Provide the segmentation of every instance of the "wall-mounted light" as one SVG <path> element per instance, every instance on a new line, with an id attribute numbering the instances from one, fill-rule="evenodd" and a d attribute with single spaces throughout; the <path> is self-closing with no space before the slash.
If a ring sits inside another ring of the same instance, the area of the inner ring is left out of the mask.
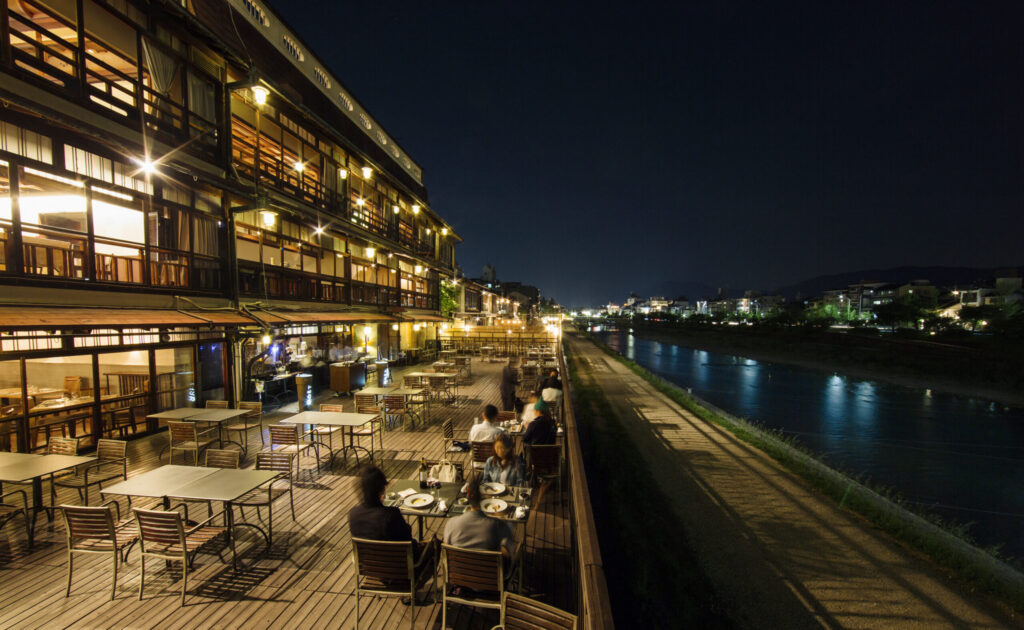
<path id="1" fill-rule="evenodd" d="M 250 88 L 253 98 L 257 105 L 261 106 L 266 104 L 269 92 L 264 86 L 256 85 Z"/>
<path id="2" fill-rule="evenodd" d="M 263 222 L 266 227 L 271 228 L 275 225 L 277 216 L 276 213 L 269 211 L 261 211 L 261 217 Z"/>
<path id="3" fill-rule="evenodd" d="M 393 213 L 395 214 L 399 214 L 400 210 L 399 206 L 397 205 L 393 205 Z"/>
<path id="4" fill-rule="evenodd" d="M 415 331 L 419 331 L 420 329 L 420 324 L 416 323 L 418 324 L 414 324 L 413 329 Z"/>
<path id="5" fill-rule="evenodd" d="M 397 323 L 392 325 L 392 330 L 397 331 L 399 330 L 399 326 Z"/>
<path id="6" fill-rule="evenodd" d="M 431 228 L 426 228 L 426 234 L 429 235 L 431 234 Z"/>
<path id="7" fill-rule="evenodd" d="M 361 198 L 357 198 L 356 202 L 357 206 L 363 207 L 362 206 L 365 204 L 365 200 L 364 199 L 360 197 Z"/>
<path id="8" fill-rule="evenodd" d="M 390 273 L 394 274 L 398 272 L 394 269 L 390 269 Z"/>
<path id="9" fill-rule="evenodd" d="M 262 344 L 265 346 L 270 344 L 271 340 L 271 338 L 269 334 L 264 334 L 261 339 Z"/>
<path id="10" fill-rule="evenodd" d="M 347 179 L 348 173 L 347 169 L 343 168 L 339 168 L 338 172 L 340 179 L 345 180 Z"/>
<path id="11" fill-rule="evenodd" d="M 318 225 L 319 226 L 315 229 L 314 234 L 318 236 L 323 234 L 324 230 L 324 228 L 323 227 Z"/>
<path id="12" fill-rule="evenodd" d="M 375 254 L 375 249 L 372 247 L 366 247 L 365 250 L 365 254 L 367 258 L 373 258 Z"/>
<path id="13" fill-rule="evenodd" d="M 412 212 L 414 215 L 418 215 L 420 211 L 420 206 L 417 204 L 413 204 L 412 207 Z"/>
<path id="14" fill-rule="evenodd" d="M 420 274 L 422 272 L 423 268 L 421 265 L 416 265 L 415 268 L 415 272 L 416 274 Z"/>
<path id="15" fill-rule="evenodd" d="M 365 338 L 370 336 L 372 332 L 372 328 L 369 326 L 364 326 L 364 330 L 363 330 Z"/>
<path id="16" fill-rule="evenodd" d="M 447 236 L 448 232 L 448 228 L 442 228 L 441 232 L 442 236 Z"/>
<path id="17" fill-rule="evenodd" d="M 364 166 L 361 170 L 362 170 L 362 174 L 364 179 L 370 179 L 372 176 L 372 168 L 368 166 Z"/>
<path id="18" fill-rule="evenodd" d="M 301 173 L 304 170 L 305 166 L 303 162 L 299 161 L 295 161 L 293 165 L 294 170 Z"/>

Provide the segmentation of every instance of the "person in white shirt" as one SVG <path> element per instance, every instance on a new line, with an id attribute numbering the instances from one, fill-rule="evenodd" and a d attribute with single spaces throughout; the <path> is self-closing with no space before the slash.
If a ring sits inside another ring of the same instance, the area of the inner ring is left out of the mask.
<path id="1" fill-rule="evenodd" d="M 483 414 L 482 421 L 471 428 L 469 434 L 469 442 L 493 442 L 496 436 L 503 432 L 502 430 L 494 424 L 498 411 L 494 405 L 487 405 L 484 410 Z"/>
<path id="2" fill-rule="evenodd" d="M 530 392 L 522 411 L 521 418 L 522 427 L 523 431 L 538 414 L 535 405 L 538 400 L 538 396 L 536 392 Z"/>

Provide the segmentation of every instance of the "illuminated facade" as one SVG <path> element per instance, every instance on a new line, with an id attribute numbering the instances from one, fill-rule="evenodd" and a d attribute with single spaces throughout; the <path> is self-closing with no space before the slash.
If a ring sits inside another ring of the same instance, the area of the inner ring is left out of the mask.
<path id="1" fill-rule="evenodd" d="M 273 12 L 255 0 L 152 2 L 125 0 L 19 0 L 0 7 L 0 262 L 0 404 L 5 448 L 34 449 L 51 433 L 78 433 L 91 440 L 115 428 L 112 410 L 130 409 L 135 420 L 149 411 L 216 398 L 252 398 L 246 363 L 261 350 L 259 339 L 267 333 L 326 351 L 328 341 L 359 347 L 374 356 L 391 357 L 408 344 L 423 344 L 420 322 L 439 322 L 439 282 L 453 273 L 456 234 L 430 207 L 421 169 Z"/>

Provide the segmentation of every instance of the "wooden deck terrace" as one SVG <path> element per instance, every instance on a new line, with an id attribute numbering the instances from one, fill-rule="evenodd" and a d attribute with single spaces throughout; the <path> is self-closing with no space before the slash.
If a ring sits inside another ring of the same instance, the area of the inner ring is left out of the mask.
<path id="1" fill-rule="evenodd" d="M 273 546 L 267 551 L 261 536 L 242 530 L 238 536 L 239 570 L 234 572 L 226 549 L 223 563 L 215 554 L 198 554 L 185 607 L 180 606 L 180 569 L 157 562 L 148 562 L 145 599 L 138 601 L 140 563 L 137 546 L 119 572 L 116 600 L 110 601 L 111 557 L 76 554 L 71 597 L 65 597 L 66 563 L 65 536 L 59 515 L 51 527 L 41 513 L 36 529 L 35 547 L 29 550 L 20 518 L 8 523 L 0 533 L 0 628 L 355 628 L 354 576 L 347 513 L 357 502 L 355 459 L 336 461 L 333 469 L 307 474 L 313 459 L 304 457 L 295 492 L 297 521 L 293 521 L 283 498 L 275 505 Z M 525 576 L 523 593 L 574 613 L 578 601 L 573 566 L 572 532 L 565 487 L 561 498 L 553 484 L 534 505 L 525 528 Z M 442 452 L 440 424 L 449 417 L 456 421 L 456 431 L 468 429 L 487 403 L 498 404 L 501 363 L 472 362 L 473 383 L 460 386 L 456 405 L 431 404 L 432 422 L 414 430 L 394 429 L 384 432 L 384 453 L 375 459 L 390 479 L 416 477 L 420 457 L 439 458 Z M 408 628 L 410 609 L 395 598 L 363 597 L 360 601 L 360 628 Z M 159 453 L 168 439 L 165 431 L 129 442 L 130 477 L 160 465 Z M 448 627 L 462 629 L 489 628 L 498 623 L 498 612 L 449 604 Z M 416 607 L 416 627 L 441 628 L 440 593 L 434 602 Z M 242 467 L 251 467 L 261 444 L 255 432 L 250 432 L 248 456 Z M 263 416 L 265 426 L 294 412 L 294 404 Z M 426 532 L 441 531 L 443 519 L 425 519 Z M 79 503 L 77 493 L 60 491 L 58 502 Z M 329 402 L 342 401 L 352 411 L 352 398 L 340 397 Z M 119 500 L 123 516 L 130 514 L 126 499 Z M 134 500 L 134 506 L 148 506 L 146 499 Z M 206 507 L 195 505 L 196 514 L 205 515 Z M 247 520 L 256 518 L 251 508 L 245 511 Z M 451 456 L 468 462 L 468 453 Z M 395 370 L 397 383 L 405 370 Z M 95 488 L 90 503 L 97 504 Z"/>

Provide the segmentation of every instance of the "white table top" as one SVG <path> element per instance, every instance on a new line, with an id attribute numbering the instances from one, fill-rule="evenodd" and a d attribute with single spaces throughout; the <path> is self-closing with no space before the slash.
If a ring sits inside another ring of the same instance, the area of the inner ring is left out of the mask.
<path id="1" fill-rule="evenodd" d="M 360 426 L 378 417 L 378 414 L 368 414 L 345 412 L 332 412 L 304 411 L 295 415 L 279 421 L 284 424 L 306 424 L 336 426 L 349 426 L 351 427 Z"/>
<path id="2" fill-rule="evenodd" d="M 159 498 L 168 495 L 169 491 L 209 475 L 220 469 L 180 465 L 164 465 L 139 475 L 101 489 L 101 494 L 110 494 Z"/>
<path id="3" fill-rule="evenodd" d="M 187 418 L 199 410 L 196 408 L 177 408 L 154 413 L 147 416 L 149 418 L 179 420 Z"/>
<path id="4" fill-rule="evenodd" d="M 192 421 L 219 423 L 248 414 L 251 410 L 243 409 L 201 409 L 185 419 Z"/>
<path id="5" fill-rule="evenodd" d="M 428 390 L 424 388 L 397 388 L 388 393 L 390 394 L 397 395 L 401 395 L 406 397 L 424 394 Z"/>
<path id="6" fill-rule="evenodd" d="M 404 374 L 403 376 L 408 376 L 425 378 L 442 376 L 448 378 L 454 378 L 458 376 L 458 372 L 413 372 Z"/>
<path id="7" fill-rule="evenodd" d="M 15 460 L 9 459 L 0 464 L 0 481 L 21 482 L 57 472 L 80 465 L 95 462 L 96 458 L 91 456 L 49 455 L 38 455 L 20 454 L 26 456 Z"/>
<path id="8" fill-rule="evenodd" d="M 378 396 L 394 392 L 395 386 L 390 387 L 366 387 L 354 393 L 361 394 L 365 394 Z"/>
<path id="9" fill-rule="evenodd" d="M 201 477 L 168 492 L 167 496 L 183 499 L 222 501 L 233 501 L 280 475 L 279 471 L 267 470 L 241 469 L 213 469 L 212 474 Z"/>

